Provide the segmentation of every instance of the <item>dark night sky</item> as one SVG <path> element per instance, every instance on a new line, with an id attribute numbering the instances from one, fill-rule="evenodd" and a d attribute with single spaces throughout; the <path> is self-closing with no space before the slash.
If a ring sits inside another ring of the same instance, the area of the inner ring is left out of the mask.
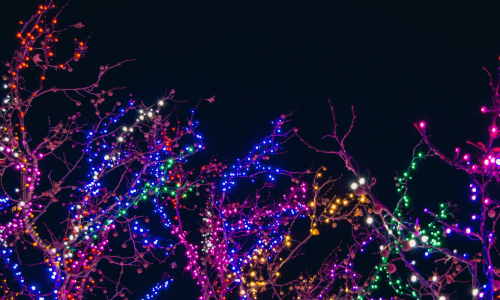
<path id="1" fill-rule="evenodd" d="M 86 58 L 79 62 L 80 75 L 90 75 L 99 65 L 131 58 L 138 60 L 122 67 L 108 77 L 108 83 L 127 87 L 129 92 L 146 101 L 152 101 L 162 95 L 166 88 L 175 88 L 178 99 L 198 100 L 216 95 L 216 103 L 204 106 L 199 115 L 207 146 L 207 155 L 218 154 L 222 158 L 242 157 L 247 150 L 270 130 L 270 121 L 281 114 L 299 108 L 292 120 L 311 141 L 319 143 L 321 135 L 330 133 L 331 123 L 327 100 L 331 99 L 338 112 L 339 122 L 350 123 L 350 105 L 354 105 L 358 118 L 353 136 L 348 145 L 363 169 L 369 169 L 378 180 L 377 189 L 391 201 L 397 200 L 392 178 L 395 170 L 402 170 L 409 161 L 412 149 L 420 139 L 412 123 L 425 119 L 437 145 L 450 155 L 456 146 L 464 146 L 466 140 L 479 141 L 477 125 L 485 124 L 478 108 L 489 103 L 490 92 L 484 66 L 496 73 L 500 51 L 499 1 L 253 1 L 139 1 L 117 0 L 73 0 L 59 19 L 61 24 L 74 24 L 81 21 L 86 25 L 82 32 L 93 32 Z M 0 8 L 1 60 L 7 60 L 15 48 L 19 20 L 26 19 L 41 1 L 15 0 Z M 292 158 L 291 169 L 321 163 L 317 156 L 309 158 L 303 156 Z M 439 188 L 454 183 L 450 180 L 438 183 L 427 182 L 428 193 L 423 196 L 447 194 Z M 459 185 L 460 192 L 466 190 L 465 181 Z"/>

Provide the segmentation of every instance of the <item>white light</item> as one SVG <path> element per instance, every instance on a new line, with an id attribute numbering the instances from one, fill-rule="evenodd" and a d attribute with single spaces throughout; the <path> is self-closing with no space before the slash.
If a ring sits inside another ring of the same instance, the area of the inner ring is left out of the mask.
<path id="1" fill-rule="evenodd" d="M 152 112 L 148 112 L 148 117 L 150 117 L 150 119 L 153 115 L 153 113 Z"/>
<path id="2" fill-rule="evenodd" d="M 409 242 L 410 247 L 412 247 L 412 248 L 416 246 L 416 241 L 413 239 L 412 238 Z"/>
<path id="3" fill-rule="evenodd" d="M 425 243 L 428 241 L 428 237 L 425 235 L 421 237 L 422 242 Z"/>
<path id="4" fill-rule="evenodd" d="M 361 185 L 365 184 L 365 179 L 364 178 L 360 178 L 359 181 L 359 182 Z"/>
<path id="5" fill-rule="evenodd" d="M 122 129 L 123 131 L 127 131 L 127 127 L 125 125 Z"/>
<path id="6" fill-rule="evenodd" d="M 446 297 L 442 296 L 438 298 L 440 299 L 438 300 L 446 300 Z"/>
<path id="7" fill-rule="evenodd" d="M 109 160 L 110 156 L 109 158 L 109 155 L 105 155 L 104 158 L 105 160 Z"/>
<path id="8" fill-rule="evenodd" d="M 139 118 L 140 120 L 144 120 L 144 116 L 142 114 Z"/>
<path id="9" fill-rule="evenodd" d="M 123 141 L 123 137 L 119 137 L 118 139 L 121 143 Z"/>
<path id="10" fill-rule="evenodd" d="M 479 290 L 478 289 L 474 289 L 472 293 L 473 293 L 473 296 L 477 296 L 479 292 Z"/>
<path id="11" fill-rule="evenodd" d="M 384 249 L 384 246 L 380 245 L 379 249 L 382 250 Z"/>
<path id="12" fill-rule="evenodd" d="M 432 279 L 433 282 L 437 281 L 437 276 L 433 276 Z"/>
<path id="13" fill-rule="evenodd" d="M 418 281 L 417 280 L 417 276 L 416 275 L 412 275 L 411 277 L 411 281 L 414 282 Z"/>
<path id="14" fill-rule="evenodd" d="M 368 224 L 372 224 L 373 220 L 373 218 L 372 217 L 368 217 L 367 222 Z"/>
<path id="15" fill-rule="evenodd" d="M 355 190 L 356 188 L 357 190 L 358 184 L 356 183 L 352 183 L 351 185 L 351 189 Z"/>
<path id="16" fill-rule="evenodd" d="M 164 104 L 164 101 L 162 100 L 161 100 L 157 103 L 161 106 L 165 105 Z"/>
<path id="17" fill-rule="evenodd" d="M 416 261 L 412 261 L 411 264 L 414 265 L 416 264 Z"/>

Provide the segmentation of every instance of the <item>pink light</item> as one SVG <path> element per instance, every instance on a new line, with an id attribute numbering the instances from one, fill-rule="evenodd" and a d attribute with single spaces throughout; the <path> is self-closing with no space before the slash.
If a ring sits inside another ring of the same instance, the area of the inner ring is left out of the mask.
<path id="1" fill-rule="evenodd" d="M 425 122 L 420 122 L 419 126 L 422 128 L 426 127 L 425 126 Z"/>
<path id="2" fill-rule="evenodd" d="M 487 160 L 484 160 L 484 164 L 485 166 L 489 165 L 489 160 L 485 159 Z"/>
<path id="3" fill-rule="evenodd" d="M 497 131 L 497 127 L 494 127 L 490 130 L 494 133 L 498 132 Z"/>
<path id="4" fill-rule="evenodd" d="M 481 108 L 481 112 L 484 113 L 486 112 L 486 107 L 484 106 L 482 107 Z"/>
<path id="5" fill-rule="evenodd" d="M 465 155 L 464 155 L 463 159 L 467 161 L 468 159 L 469 161 L 469 155 L 467 154 Z"/>

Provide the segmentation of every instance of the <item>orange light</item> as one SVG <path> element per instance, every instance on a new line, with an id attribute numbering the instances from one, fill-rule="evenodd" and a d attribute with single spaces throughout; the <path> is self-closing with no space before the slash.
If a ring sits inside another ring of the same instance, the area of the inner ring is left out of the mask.
<path id="1" fill-rule="evenodd" d="M 35 29 L 38 29 L 40 27 L 37 25 L 35 25 Z"/>
<path id="2" fill-rule="evenodd" d="M 12 86 L 14 89 L 17 88 L 17 87 L 14 83 Z"/>
<path id="3" fill-rule="evenodd" d="M 41 6 L 40 4 L 39 9 L 43 9 L 44 8 L 42 4 Z"/>
<path id="4" fill-rule="evenodd" d="M 41 11 L 39 10 L 36 12 L 39 14 L 41 14 Z"/>
<path id="5" fill-rule="evenodd" d="M 17 33 L 16 37 L 17 36 L 19 38 L 21 38 L 21 33 Z"/>
<path id="6" fill-rule="evenodd" d="M 29 57 L 26 57 L 25 60 L 28 61 L 29 61 Z"/>
<path id="7" fill-rule="evenodd" d="M 56 42 L 58 42 L 58 39 L 56 38 L 53 40 Z"/>
<path id="8" fill-rule="evenodd" d="M 41 80 L 45 80 L 45 76 L 41 76 Z"/>
<path id="9" fill-rule="evenodd" d="M 48 55 L 50 56 L 53 56 L 53 53 L 51 52 L 50 51 Z"/>
<path id="10" fill-rule="evenodd" d="M 21 131 L 24 131 L 25 129 L 25 127 L 23 125 L 21 128 Z"/>
<path id="11" fill-rule="evenodd" d="M 30 37 L 31 35 L 31 33 L 27 33 L 27 36 Z"/>
<path id="12" fill-rule="evenodd" d="M 51 22 L 55 24 L 57 23 L 57 20 L 55 19 Z"/>
<path id="13" fill-rule="evenodd" d="M 23 21 L 19 21 L 19 24 L 23 24 Z"/>
<path id="14" fill-rule="evenodd" d="M 65 66 L 62 64 L 60 64 L 59 67 L 62 68 Z"/>
<path id="15" fill-rule="evenodd" d="M 80 42 L 79 45 L 82 46 L 85 44 L 82 42 Z"/>
<path id="16" fill-rule="evenodd" d="M 34 49 L 31 47 L 29 47 L 28 50 L 31 51 Z"/>

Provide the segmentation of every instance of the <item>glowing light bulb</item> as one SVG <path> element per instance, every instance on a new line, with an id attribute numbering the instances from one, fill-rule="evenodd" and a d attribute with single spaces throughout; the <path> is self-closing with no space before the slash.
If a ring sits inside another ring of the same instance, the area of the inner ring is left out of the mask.
<path id="1" fill-rule="evenodd" d="M 356 183 L 352 183 L 351 185 L 351 189 L 355 190 L 356 188 L 357 190 L 358 184 Z"/>
<path id="2" fill-rule="evenodd" d="M 412 275 L 411 277 L 411 281 L 414 282 L 418 281 L 417 280 L 417 276 L 416 275 Z"/>
<path id="3" fill-rule="evenodd" d="M 360 178 L 359 180 L 359 184 L 362 185 L 366 183 L 364 182 L 366 182 L 364 178 Z"/>
<path id="4" fill-rule="evenodd" d="M 410 247 L 412 247 L 412 248 L 416 246 L 416 241 L 413 239 L 412 238 L 409 242 Z"/>
<path id="5" fill-rule="evenodd" d="M 425 122 L 420 122 L 419 126 L 422 128 L 426 127 L 425 126 Z"/>
<path id="6" fill-rule="evenodd" d="M 161 106 L 165 105 L 164 104 L 164 101 L 162 100 L 161 100 L 157 103 Z"/>
<path id="7" fill-rule="evenodd" d="M 374 223 L 373 222 L 373 218 L 372 217 L 368 217 L 367 219 L 367 223 L 370 224 Z"/>
<path id="8" fill-rule="evenodd" d="M 433 276 L 432 279 L 433 282 L 437 281 L 437 276 Z"/>
<path id="9" fill-rule="evenodd" d="M 477 296 L 479 292 L 479 290 L 478 289 L 474 289 L 472 293 L 474 295 L 472 296 Z"/>
<path id="10" fill-rule="evenodd" d="M 421 237 L 422 242 L 425 243 L 428 241 L 428 236 L 424 235 Z"/>

